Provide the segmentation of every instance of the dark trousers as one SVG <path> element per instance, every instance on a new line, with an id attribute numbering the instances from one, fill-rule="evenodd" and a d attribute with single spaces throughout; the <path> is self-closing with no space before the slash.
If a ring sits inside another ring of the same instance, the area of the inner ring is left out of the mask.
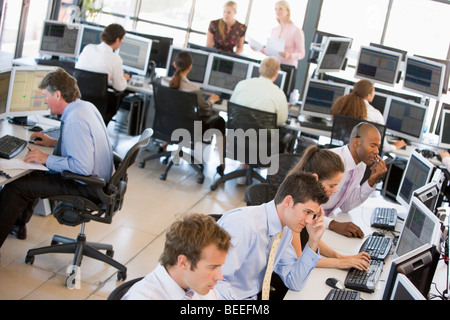
<path id="1" fill-rule="evenodd" d="M 95 201 L 97 197 L 95 191 L 90 187 L 85 186 L 73 181 L 65 180 L 58 174 L 47 174 L 41 171 L 35 171 L 26 176 L 5 185 L 0 192 L 0 248 L 15 224 L 20 225 L 25 225 L 31 217 L 34 208 L 39 198 L 47 198 L 58 195 L 79 195 Z"/>

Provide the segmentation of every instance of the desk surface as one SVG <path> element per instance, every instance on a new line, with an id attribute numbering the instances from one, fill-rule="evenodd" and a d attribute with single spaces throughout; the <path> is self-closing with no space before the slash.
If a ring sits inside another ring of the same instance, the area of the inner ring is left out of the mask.
<path id="1" fill-rule="evenodd" d="M 33 132 L 29 131 L 28 128 L 20 125 L 16 125 L 9 123 L 7 119 L 2 119 L 0 122 L 0 136 L 9 135 L 18 137 L 27 141 Z M 36 125 L 41 126 L 44 130 L 52 127 L 59 126 L 59 121 L 54 120 L 46 118 L 42 116 L 32 116 L 30 120 L 36 121 Z M 11 176 L 10 180 L 0 175 L 0 186 L 10 182 L 23 176 L 29 172 L 29 170 L 3 170 Z M 47 147 L 43 147 L 35 145 L 32 145 L 33 148 L 37 148 L 49 154 L 52 153 L 53 148 Z M 28 151 L 26 147 L 25 149 L 14 158 L 16 159 L 24 159 Z"/>
<path id="2" fill-rule="evenodd" d="M 331 268 L 315 268 L 310 275 L 304 288 L 298 292 L 289 290 L 285 296 L 285 300 L 324 300 L 331 289 L 332 288 L 325 284 L 326 279 L 333 277 L 344 283 L 348 270 L 343 270 Z M 378 229 L 370 227 L 370 219 L 372 212 L 375 207 L 394 207 L 400 212 L 406 213 L 406 209 L 400 205 L 384 199 L 380 196 L 370 198 L 359 207 L 347 213 L 332 214 L 332 218 L 338 221 L 351 221 L 360 227 L 366 236 L 370 235 Z M 365 239 L 353 238 L 348 238 L 329 230 L 326 230 L 322 239 L 326 244 L 339 253 L 346 255 L 352 255 L 357 254 Z M 381 300 L 384 292 L 385 286 L 393 256 L 393 248 L 385 261 L 384 267 L 374 293 L 369 293 L 361 292 L 361 299 L 366 300 Z M 435 282 L 443 284 L 438 288 L 442 290 L 446 277 L 446 268 L 439 265 L 435 275 Z M 399 220 L 395 229 L 397 237 L 403 227 L 403 221 Z M 389 231 L 386 237 L 393 237 Z"/>

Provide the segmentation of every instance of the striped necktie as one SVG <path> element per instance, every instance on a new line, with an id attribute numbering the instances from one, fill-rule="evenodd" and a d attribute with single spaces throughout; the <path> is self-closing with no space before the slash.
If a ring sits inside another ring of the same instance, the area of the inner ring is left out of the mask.
<path id="1" fill-rule="evenodd" d="M 182 300 L 191 300 L 194 294 L 194 291 L 192 289 L 188 288 L 186 291 L 185 295 L 183 296 Z"/>
<path id="2" fill-rule="evenodd" d="M 271 248 L 268 259 L 267 266 L 263 282 L 262 291 L 262 300 L 267 300 L 269 299 L 271 278 L 273 270 L 274 264 L 275 256 L 283 234 L 283 230 L 281 231 L 275 235 Z"/>
<path id="3" fill-rule="evenodd" d="M 57 156 L 61 156 L 62 148 L 61 150 L 62 143 L 63 127 L 64 123 L 65 122 L 61 121 L 60 126 L 60 135 L 58 139 L 55 147 L 53 153 L 53 155 Z"/>
<path id="4" fill-rule="evenodd" d="M 354 168 L 350 171 L 349 176 L 351 176 L 347 180 L 342 187 L 341 191 L 337 194 L 335 195 L 340 197 L 337 201 L 337 203 L 333 206 L 331 210 L 326 210 L 325 215 L 326 213 L 326 216 L 330 215 L 335 210 L 341 206 L 344 201 L 345 201 L 350 188 L 349 188 L 352 184 L 355 178 L 356 174 L 356 168 Z"/>

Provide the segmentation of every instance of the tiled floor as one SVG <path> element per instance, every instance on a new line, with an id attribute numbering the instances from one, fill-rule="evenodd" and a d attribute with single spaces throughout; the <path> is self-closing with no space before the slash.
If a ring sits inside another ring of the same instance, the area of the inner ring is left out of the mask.
<path id="1" fill-rule="evenodd" d="M 215 169 L 219 162 L 216 153 L 212 152 L 207 156 L 209 164 L 205 165 L 205 182 L 201 185 L 197 183 L 197 174 L 185 163 L 172 167 L 166 181 L 160 181 L 159 176 L 165 166 L 157 160 L 149 161 L 143 169 L 134 164 L 129 170 L 129 183 L 123 208 L 115 216 L 111 225 L 94 222 L 86 224 L 87 241 L 111 243 L 115 251 L 114 258 L 127 266 L 127 280 L 146 275 L 155 267 L 164 244 L 165 229 L 181 214 L 198 212 L 203 213 L 222 213 L 234 208 L 245 205 L 244 198 L 245 186 L 238 186 L 235 181 L 230 181 L 213 192 L 209 188 L 214 178 Z M 12 236 L 7 239 L 0 250 L 0 300 L 51 300 L 56 299 L 61 300 L 106 299 L 111 291 L 123 282 L 117 280 L 116 269 L 104 263 L 85 257 L 81 265 L 81 284 L 79 288 L 69 289 L 64 285 L 67 275 L 66 271 L 72 260 L 72 255 L 62 254 L 49 254 L 35 257 L 34 265 L 24 264 L 27 249 L 49 245 L 54 234 L 76 238 L 80 228 L 60 225 L 51 215 L 46 217 L 34 215 L 27 226 L 28 236 L 26 240 L 19 240 Z M 112 132 L 113 143 L 118 153 L 124 153 L 135 140 L 123 137 L 118 141 Z M 227 171 L 239 165 L 231 161 L 227 166 Z M 142 150 L 138 159 L 150 153 L 146 150 Z"/>

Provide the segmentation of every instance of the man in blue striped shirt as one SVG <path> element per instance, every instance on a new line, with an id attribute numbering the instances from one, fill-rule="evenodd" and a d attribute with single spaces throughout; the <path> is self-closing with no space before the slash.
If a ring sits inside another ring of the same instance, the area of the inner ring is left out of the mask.
<path id="1" fill-rule="evenodd" d="M 34 144 L 51 147 L 56 147 L 52 156 L 32 147 L 23 161 L 28 162 L 37 162 L 47 166 L 51 173 L 38 171 L 7 184 L 0 193 L 0 248 L 13 227 L 24 227 L 30 218 L 38 199 L 64 194 L 77 195 L 96 201 L 96 193 L 89 187 L 81 183 L 63 179 L 59 173 L 66 171 L 87 176 L 97 176 L 109 181 L 113 170 L 113 153 L 104 122 L 97 108 L 93 104 L 79 99 L 81 96 L 76 80 L 60 68 L 45 75 L 39 87 L 43 92 L 46 102 L 52 114 L 62 115 L 60 142 L 38 131 L 32 135 L 31 139 L 40 138 Z"/>

